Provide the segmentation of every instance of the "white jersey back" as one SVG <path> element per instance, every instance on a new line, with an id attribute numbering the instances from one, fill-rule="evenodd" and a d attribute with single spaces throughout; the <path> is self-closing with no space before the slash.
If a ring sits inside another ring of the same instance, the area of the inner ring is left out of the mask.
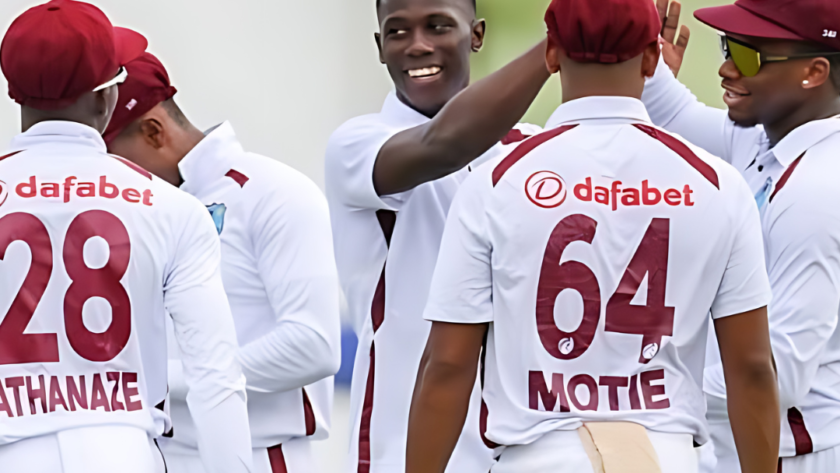
<path id="1" fill-rule="evenodd" d="M 652 126 L 642 104 L 636 99 L 602 97 L 576 100 L 560 107 L 548 124 L 549 131 L 529 139 L 503 159 L 479 169 L 463 184 L 449 217 L 425 315 L 428 320 L 455 323 L 491 323 L 485 363 L 483 396 L 489 410 L 487 439 L 503 445 L 530 444 L 548 431 L 576 429 L 585 421 L 632 421 L 655 431 L 692 434 L 700 444 L 707 442 L 702 381 L 709 311 L 717 319 L 766 306 L 771 297 L 759 240 L 761 232 L 757 208 L 746 184 L 730 165 Z"/>
<path id="2" fill-rule="evenodd" d="M 0 420 L 0 444 L 77 427 L 104 424 L 132 425 L 159 436 L 167 419 L 161 410 L 167 393 L 166 312 L 180 314 L 181 332 L 185 328 L 187 312 L 206 309 L 205 324 L 215 324 L 214 313 L 230 316 L 224 294 L 201 301 L 185 298 L 192 289 L 206 287 L 209 294 L 222 290 L 218 270 L 219 246 L 211 218 L 198 201 L 123 160 L 106 154 L 104 144 L 94 129 L 68 122 L 49 122 L 37 125 L 14 140 L 15 153 L 0 159 Z M 228 387 L 235 388 L 241 376 L 233 361 L 235 346 L 214 344 L 194 333 L 183 335 L 181 342 L 207 345 L 206 350 L 218 349 L 206 362 L 217 362 L 230 376 Z M 190 372 L 210 379 L 211 367 Z M 202 398 L 220 394 L 207 392 L 196 395 Z"/>

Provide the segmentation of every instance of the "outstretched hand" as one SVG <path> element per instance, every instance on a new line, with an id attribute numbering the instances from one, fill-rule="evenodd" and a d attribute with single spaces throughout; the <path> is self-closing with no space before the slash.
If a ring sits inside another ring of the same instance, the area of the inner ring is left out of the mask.
<path id="1" fill-rule="evenodd" d="M 656 0 L 657 10 L 662 21 L 661 40 L 663 59 L 672 71 L 675 76 L 677 76 L 681 68 L 685 53 L 690 37 L 690 29 L 684 24 L 679 30 L 679 35 L 677 35 L 681 11 L 681 3 L 677 1 L 663 0 Z"/>

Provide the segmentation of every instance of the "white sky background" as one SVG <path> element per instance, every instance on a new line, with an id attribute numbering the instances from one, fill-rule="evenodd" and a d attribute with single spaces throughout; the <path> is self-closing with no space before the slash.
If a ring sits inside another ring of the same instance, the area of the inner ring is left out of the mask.
<path id="1" fill-rule="evenodd" d="M 193 123 L 202 130 L 229 119 L 247 150 L 278 159 L 305 173 L 323 187 L 323 155 L 329 135 L 345 120 L 356 115 L 378 111 L 390 85 L 385 67 L 379 64 L 372 33 L 377 29 L 374 0 L 93 0 L 116 25 L 136 29 L 149 39 L 149 50 L 160 58 L 168 70 L 174 86 L 179 90 L 176 100 Z M 8 96 L 5 78 L 0 76 L 0 151 L 5 148 L 20 126 L 18 107 Z M 0 5 L 0 25 L 3 35 L 13 19 L 28 8 L 43 2 L 27 0 L 1 0 Z"/>

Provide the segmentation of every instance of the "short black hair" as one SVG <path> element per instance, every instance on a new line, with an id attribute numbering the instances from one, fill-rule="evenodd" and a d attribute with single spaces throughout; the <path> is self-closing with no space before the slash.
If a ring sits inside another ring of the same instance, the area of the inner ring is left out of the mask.
<path id="1" fill-rule="evenodd" d="M 472 0 L 472 4 L 474 9 L 477 9 L 477 0 Z M 381 4 L 381 0 L 376 0 L 376 6 L 377 10 L 379 8 Z"/>
<path id="2" fill-rule="evenodd" d="M 186 116 L 180 108 L 175 102 L 173 98 L 171 98 L 161 103 L 162 106 L 167 113 L 176 123 L 178 125 L 182 128 L 186 128 L 190 123 Z"/>
<path id="3" fill-rule="evenodd" d="M 827 58 L 830 64 L 830 79 L 836 90 L 840 95 L 840 55 L 835 54 L 828 57 Z"/>

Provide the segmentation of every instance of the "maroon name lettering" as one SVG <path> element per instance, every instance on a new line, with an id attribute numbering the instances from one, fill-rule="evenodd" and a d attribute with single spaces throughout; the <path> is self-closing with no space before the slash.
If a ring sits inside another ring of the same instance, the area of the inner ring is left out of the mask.
<path id="1" fill-rule="evenodd" d="M 619 376 L 601 376 L 596 378 L 587 374 L 567 375 L 560 373 L 550 373 L 550 388 L 545 373 L 538 371 L 529 371 L 529 408 L 536 411 L 569 413 L 572 407 L 577 411 L 596 411 L 659 410 L 670 408 L 670 402 L 665 393 L 665 371 L 660 369 L 640 373 L 629 377 Z"/>
<path id="2" fill-rule="evenodd" d="M 0 379 L 0 413 L 10 418 L 48 414 L 60 410 L 75 412 L 81 410 L 110 412 L 123 411 L 137 411 L 143 409 L 138 386 L 138 374 L 133 372 L 108 372 L 103 374 L 72 376 L 22 376 Z"/>

